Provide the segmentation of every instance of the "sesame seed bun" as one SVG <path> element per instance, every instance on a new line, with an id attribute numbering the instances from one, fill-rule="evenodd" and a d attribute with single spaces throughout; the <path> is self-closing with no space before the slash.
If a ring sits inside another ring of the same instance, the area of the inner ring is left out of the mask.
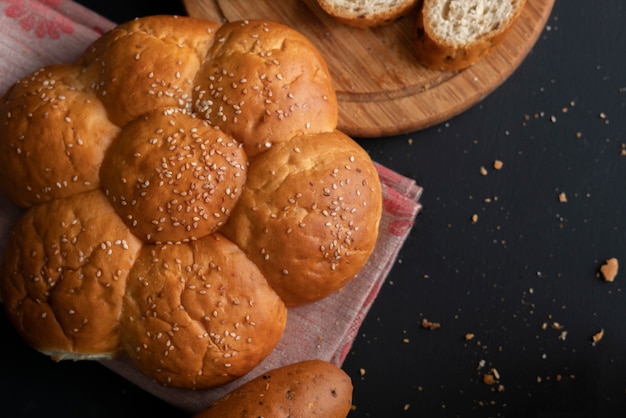
<path id="1" fill-rule="evenodd" d="M 203 239 L 180 245 L 145 245 L 130 274 L 121 317 L 121 328 L 123 344 L 131 360 L 142 370 L 164 385 L 193 388 L 206 388 L 226 383 L 247 373 L 272 351 L 282 335 L 286 323 L 287 309 L 282 301 L 269 285 L 255 264 L 233 243 L 219 234 L 213 234 Z"/>
<path id="2" fill-rule="evenodd" d="M 105 109 L 101 102 L 85 91 L 83 86 L 76 76 L 80 69 L 71 65 L 58 65 L 39 70 L 21 80 L 8 91 L 0 102 L 0 126 L 2 130 L 2 140 L 0 144 L 0 165 L 9 175 L 0 176 L 0 186 L 15 203 L 24 208 L 56 198 L 62 198 L 86 191 L 97 189 L 100 185 L 98 172 L 105 151 L 120 129 L 107 119 Z"/>
<path id="3" fill-rule="evenodd" d="M 266 21 L 250 20 L 252 21 L 225 23 L 215 34 L 216 41 L 208 51 L 207 62 L 198 74 L 194 96 L 195 109 L 214 125 L 218 126 L 244 143 L 247 155 L 251 158 L 275 144 L 287 141 L 297 134 L 331 131 L 337 126 L 338 110 L 336 96 L 326 64 L 320 53 L 303 35 L 284 25 Z"/>
<path id="4" fill-rule="evenodd" d="M 82 77 L 95 94 L 106 106 L 110 119 L 120 127 L 140 116 L 157 108 L 191 108 L 191 93 L 194 86 L 194 80 L 204 60 L 209 45 L 213 42 L 214 32 L 220 25 L 204 20 L 186 17 L 168 16 L 149 16 L 119 25 L 93 43 L 78 60 L 78 65 L 83 66 Z"/>
<path id="5" fill-rule="evenodd" d="M 240 246 L 259 267 L 272 286 L 289 306 L 296 306 L 322 299 L 345 285 L 361 268 L 373 251 L 377 239 L 382 207 L 381 187 L 377 173 L 367 153 L 354 141 L 339 131 L 299 136 L 286 143 L 277 144 L 254 160 L 249 167 L 249 179 L 238 205 L 223 232 Z"/>
<path id="6" fill-rule="evenodd" d="M 118 213 L 135 234 L 145 241 L 154 243 L 187 241 L 203 237 L 219 229 L 226 221 L 237 201 L 246 181 L 247 157 L 240 145 L 230 136 L 185 113 L 156 111 L 134 121 L 125 127 L 115 142 L 109 149 L 102 166 L 100 177 L 106 194 Z"/>
<path id="7" fill-rule="evenodd" d="M 14 227 L 3 259 L 0 291 L 8 317 L 27 343 L 57 360 L 66 359 L 111 358 L 120 351 L 119 320 L 128 272 L 134 262 L 142 244 L 127 228 L 108 203 L 101 191 L 97 190 L 62 199 L 57 199 L 30 208 Z"/>

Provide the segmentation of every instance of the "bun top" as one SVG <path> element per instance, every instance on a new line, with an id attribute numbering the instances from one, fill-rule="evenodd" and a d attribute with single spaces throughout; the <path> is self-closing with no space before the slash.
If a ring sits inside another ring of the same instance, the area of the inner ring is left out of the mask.
<path id="1" fill-rule="evenodd" d="M 382 205 L 379 178 L 370 157 L 352 140 L 336 130 L 337 102 L 328 70 L 318 51 L 302 35 L 283 25 L 265 21 L 241 21 L 221 25 L 188 17 L 152 16 L 121 24 L 93 43 L 76 62 L 46 67 L 19 80 L 0 100 L 0 189 L 26 212 L 15 228 L 3 260 L 0 293 L 10 320 L 30 345 L 56 358 L 109 358 L 123 351 L 141 370 L 164 385 L 201 389 L 225 383 L 247 373 L 274 349 L 286 326 L 287 307 L 313 302 L 341 288 L 358 272 L 374 249 Z M 294 241 L 284 239 L 285 229 L 293 231 Z"/>

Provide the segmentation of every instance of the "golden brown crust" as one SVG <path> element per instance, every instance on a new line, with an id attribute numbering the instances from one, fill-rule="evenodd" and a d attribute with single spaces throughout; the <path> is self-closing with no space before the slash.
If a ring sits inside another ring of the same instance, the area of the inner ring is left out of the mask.
<path id="1" fill-rule="evenodd" d="M 266 417 L 278 418 L 301 417 L 345 418 L 351 410 L 353 386 L 350 378 L 344 371 L 328 362 L 317 360 L 306 360 L 269 371 L 259 376 L 223 397 L 208 408 L 196 414 L 193 418 L 221 418 Z"/>
<path id="2" fill-rule="evenodd" d="M 214 125 L 220 127 L 243 143 L 247 154 L 251 159 L 274 144 L 287 141 L 297 134 L 331 131 L 336 127 L 338 115 L 337 101 L 330 76 L 324 60 L 316 48 L 302 35 L 285 26 L 273 22 L 252 20 L 224 24 L 216 33 L 216 41 L 208 52 L 207 62 L 198 75 L 194 99 L 196 110 Z"/>
<path id="3" fill-rule="evenodd" d="M 421 64 L 430 69 L 445 71 L 456 71 L 464 69 L 476 63 L 485 57 L 502 42 L 521 13 L 526 0 L 517 1 L 520 5 L 514 9 L 514 13 L 504 22 L 491 31 L 473 40 L 461 43 L 457 42 L 450 42 L 437 36 L 433 28 L 434 23 L 429 17 L 431 13 L 429 9 L 433 1 L 424 0 L 420 8 L 415 25 L 415 36 L 414 49 Z"/>
<path id="4" fill-rule="evenodd" d="M 339 131 L 319 134 L 297 136 L 287 143 L 277 144 L 252 162 L 249 169 L 249 180 L 229 223 L 225 226 L 224 233 L 240 246 L 257 265 L 288 306 L 295 306 L 319 300 L 344 286 L 360 269 L 373 251 L 377 238 L 382 206 L 381 187 L 377 172 L 366 152 L 351 139 Z"/>
<path id="5" fill-rule="evenodd" d="M 119 25 L 92 44 L 78 60 L 78 65 L 84 66 L 83 75 L 85 82 L 105 105 L 113 122 L 121 126 L 156 108 L 191 108 L 191 95 L 196 75 L 203 63 L 207 50 L 213 39 L 213 35 L 219 25 L 205 20 L 172 16 L 150 16 Z"/>
<path id="6" fill-rule="evenodd" d="M 108 151 L 102 166 L 101 181 L 106 194 L 118 213 L 135 234 L 145 241 L 155 243 L 188 241 L 203 237 L 219 229 L 227 220 L 240 195 L 246 181 L 247 159 L 243 149 L 232 137 L 185 113 L 156 111 L 127 125 Z"/>
<path id="7" fill-rule="evenodd" d="M 76 78 L 78 67 L 67 65 L 57 65 L 37 71 L 25 77 L 7 92 L 0 103 L 0 125 L 2 132 L 0 143 L 0 167 L 4 174 L 0 176 L 0 186 L 15 203 L 24 208 L 55 198 L 61 198 L 85 191 L 97 189 L 100 184 L 98 173 L 105 150 L 120 130 L 106 118 L 106 112 L 101 103 L 90 94 L 86 93 L 82 85 Z"/>
<path id="8" fill-rule="evenodd" d="M 226 383 L 247 373 L 272 351 L 282 335 L 286 322 L 287 310 L 277 294 L 271 289 L 258 269 L 236 245 L 219 234 L 212 234 L 206 238 L 186 244 L 154 246 L 146 244 L 130 274 L 121 317 L 121 329 L 123 344 L 131 360 L 142 370 L 164 385 L 192 388 L 206 388 Z"/>
<path id="9" fill-rule="evenodd" d="M 414 8 L 418 0 L 404 0 L 381 2 L 376 3 L 372 2 L 362 1 L 363 5 L 359 6 L 356 1 L 346 0 L 317 0 L 318 3 L 325 12 L 338 21 L 346 25 L 358 28 L 369 28 L 387 25 L 392 23 L 408 13 Z"/>
<path id="10" fill-rule="evenodd" d="M 3 260 L 0 293 L 9 318 L 26 342 L 38 350 L 49 354 L 54 358 L 110 357 L 120 350 L 119 337 L 119 319 L 128 272 L 141 248 L 141 242 L 133 236 L 108 204 L 101 191 L 97 190 L 63 199 L 56 199 L 29 209 L 13 230 Z"/>

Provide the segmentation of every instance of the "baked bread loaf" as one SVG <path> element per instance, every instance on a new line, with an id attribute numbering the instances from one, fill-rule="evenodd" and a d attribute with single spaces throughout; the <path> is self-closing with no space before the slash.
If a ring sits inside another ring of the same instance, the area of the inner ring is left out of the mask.
<path id="1" fill-rule="evenodd" d="M 525 0 L 423 0 L 417 19 L 416 26 L 415 49 L 417 56 L 423 65 L 432 69 L 449 71 L 460 70 L 468 67 L 483 58 L 496 46 L 501 42 L 519 16 L 525 4 Z"/>
<path id="2" fill-rule="evenodd" d="M 419 0 L 378 0 L 374 1 L 364 0 L 316 0 L 324 11 L 335 19 L 342 23 L 353 27 L 364 28 L 376 27 L 386 25 L 391 23 L 405 15 L 414 8 Z"/>
<path id="3" fill-rule="evenodd" d="M 303 417 L 346 418 L 351 410 L 353 387 L 350 377 L 342 370 L 330 363 L 319 360 L 305 360 L 266 372 L 229 393 L 204 410 L 196 414 L 193 418 L 221 418 L 266 417 L 276 418 Z"/>
<path id="4" fill-rule="evenodd" d="M 140 370 L 163 385 L 195 389 L 210 388 L 239 378 L 260 363 L 277 345 L 286 327 L 287 307 L 313 302 L 343 287 L 364 264 L 374 248 L 382 206 L 381 188 L 375 167 L 364 150 L 336 129 L 338 108 L 330 76 L 321 55 L 301 34 L 278 23 L 256 20 L 218 24 L 188 17 L 150 16 L 119 25 L 86 49 L 76 62 L 45 67 L 19 80 L 0 100 L 0 189 L 25 211 L 13 231 L 1 265 L 0 293 L 7 315 L 28 344 L 56 359 L 103 359 L 125 354 Z"/>

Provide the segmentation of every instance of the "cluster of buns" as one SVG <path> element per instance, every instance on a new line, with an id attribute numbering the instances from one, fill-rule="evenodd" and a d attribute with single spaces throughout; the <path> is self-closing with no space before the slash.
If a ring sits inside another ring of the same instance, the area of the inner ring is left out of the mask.
<path id="1" fill-rule="evenodd" d="M 381 184 L 369 155 L 355 142 L 337 129 L 337 102 L 325 61 L 307 39 L 293 29 L 267 21 L 241 21 L 221 25 L 189 17 L 152 16 L 121 24 L 92 44 L 74 63 L 48 66 L 23 78 L 7 91 L 0 103 L 0 189 L 24 211 L 11 234 L 3 260 L 0 281 L 0 294 L 9 318 L 27 343 L 55 359 L 103 359 L 126 354 L 140 370 L 164 385 L 186 388 L 207 388 L 227 383 L 247 373 L 272 351 L 284 332 L 288 308 L 320 300 L 343 287 L 362 268 L 375 246 L 382 209 Z"/>
<path id="2" fill-rule="evenodd" d="M 464 69 L 478 62 L 500 43 L 518 18 L 527 0 L 382 0 L 373 2 L 364 0 L 317 0 L 323 10 L 341 23 L 358 28 L 369 28 L 387 25 L 408 14 L 412 10 L 418 7 L 418 14 L 415 26 L 414 47 L 417 57 L 422 65 L 433 70 L 453 71 Z"/>

